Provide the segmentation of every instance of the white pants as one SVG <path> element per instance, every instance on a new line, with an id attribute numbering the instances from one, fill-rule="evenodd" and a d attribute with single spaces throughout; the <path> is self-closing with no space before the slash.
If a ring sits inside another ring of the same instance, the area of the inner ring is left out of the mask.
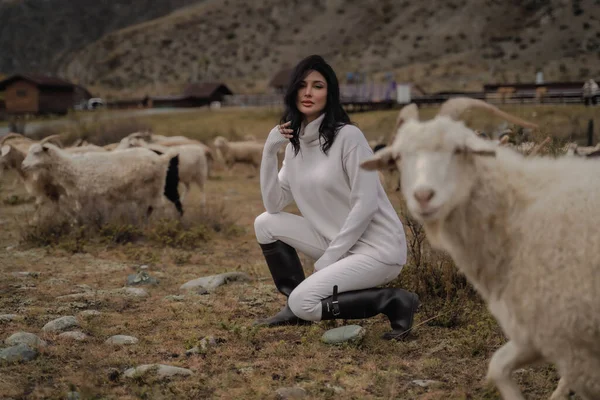
<path id="1" fill-rule="evenodd" d="M 321 305 L 321 300 L 332 295 L 334 285 L 338 285 L 338 292 L 343 292 L 371 288 L 388 283 L 398 276 L 402 268 L 400 264 L 391 265 L 380 262 L 369 256 L 358 254 L 351 254 L 320 270 L 316 270 L 294 289 L 288 300 L 289 307 L 296 316 L 305 320 L 320 321 L 322 316 Z M 328 240 L 319 234 L 303 217 L 283 212 L 272 214 L 265 212 L 257 217 L 254 224 L 257 241 L 261 244 L 268 244 L 279 240 L 293 247 L 298 251 L 315 260 L 319 259 L 328 247 Z"/>

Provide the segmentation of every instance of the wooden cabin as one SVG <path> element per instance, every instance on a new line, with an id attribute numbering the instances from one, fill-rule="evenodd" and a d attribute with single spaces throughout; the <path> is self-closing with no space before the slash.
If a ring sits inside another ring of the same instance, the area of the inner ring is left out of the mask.
<path id="1" fill-rule="evenodd" d="M 74 105 L 78 101 L 91 98 L 91 94 L 83 87 L 59 78 L 51 76 L 21 74 L 17 74 L 0 81 L 0 91 L 4 91 L 4 99 L 7 114 L 32 114 L 36 115 L 45 114 L 66 114 Z"/>

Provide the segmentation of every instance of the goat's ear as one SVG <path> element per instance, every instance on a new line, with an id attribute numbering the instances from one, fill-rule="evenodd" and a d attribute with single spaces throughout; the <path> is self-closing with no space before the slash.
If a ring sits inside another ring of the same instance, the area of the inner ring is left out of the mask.
<path id="1" fill-rule="evenodd" d="M 461 154 L 470 154 L 482 156 L 487 156 L 496 157 L 496 145 L 492 144 L 490 141 L 480 138 L 475 135 L 468 138 L 465 142 L 464 146 L 456 149 L 454 153 Z"/>
<path id="2" fill-rule="evenodd" d="M 1 156 L 5 156 L 9 154 L 12 149 L 13 148 L 9 145 L 5 145 L 3 146 L 2 147 L 0 153 Z"/>
<path id="3" fill-rule="evenodd" d="M 387 147 L 378 151 L 371 157 L 361 162 L 360 167 L 366 170 L 386 169 L 392 166 L 395 166 L 395 163 L 399 156 L 394 156 L 393 152 L 391 147 Z"/>

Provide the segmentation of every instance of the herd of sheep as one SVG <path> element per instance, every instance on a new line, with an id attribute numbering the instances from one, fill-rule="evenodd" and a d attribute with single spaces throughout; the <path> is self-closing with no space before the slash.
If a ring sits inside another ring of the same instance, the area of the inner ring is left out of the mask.
<path id="1" fill-rule="evenodd" d="M 487 378 L 494 382 L 504 399 L 524 399 L 510 373 L 532 363 L 549 362 L 556 366 L 561 379 L 551 399 L 568 399 L 571 390 L 587 400 L 600 399 L 600 249 L 596 227 L 600 224 L 599 165 L 594 158 L 600 154 L 600 147 L 581 147 L 569 142 L 563 149 L 564 156 L 546 157 L 537 155 L 548 142 L 511 144 L 506 137 L 492 139 L 467 127 L 460 119 L 461 113 L 472 108 L 481 109 L 528 129 L 537 129 L 536 125 L 508 114 L 480 100 L 456 98 L 447 101 L 433 120 L 421 121 L 415 104 L 404 107 L 399 114 L 392 141 L 387 145 L 373 141 L 374 155 L 360 165 L 367 170 L 399 170 L 402 194 L 411 215 L 422 224 L 432 246 L 447 252 L 481 296 L 509 339 L 491 358 Z M 229 167 L 240 161 L 259 169 L 263 144 L 251 137 L 235 142 L 217 136 L 211 146 L 185 137 L 165 137 L 144 132 L 131 134 L 117 143 L 102 147 L 83 143 L 64 149 L 55 135 L 37 142 L 14 133 L 0 139 L 0 167 L 16 170 L 28 192 L 36 198 L 36 207 L 67 207 L 75 214 L 89 197 L 102 198 L 109 202 L 132 201 L 148 213 L 170 202 L 183 214 L 179 184 L 188 192 L 192 184 L 203 190 L 215 160 Z"/>
<path id="2" fill-rule="evenodd" d="M 134 132 L 117 143 L 99 146 L 80 140 L 70 147 L 65 147 L 61 144 L 60 135 L 53 135 L 37 141 L 13 132 L 0 139 L 0 170 L 14 170 L 30 195 L 36 199 L 32 223 L 38 222 L 42 211 L 56 212 L 60 211 L 75 218 L 89 201 L 102 201 L 108 205 L 132 203 L 148 217 L 157 208 L 173 207 L 182 216 L 184 212 L 182 202 L 193 185 L 197 186 L 202 194 L 201 203 L 205 206 L 206 200 L 205 184 L 216 161 L 230 170 L 236 163 L 250 164 L 255 171 L 260 166 L 263 145 L 251 136 L 241 141 L 230 141 L 220 136 L 214 139 L 212 147 L 199 141 L 182 136 L 165 136 L 152 134 L 148 132 Z"/>

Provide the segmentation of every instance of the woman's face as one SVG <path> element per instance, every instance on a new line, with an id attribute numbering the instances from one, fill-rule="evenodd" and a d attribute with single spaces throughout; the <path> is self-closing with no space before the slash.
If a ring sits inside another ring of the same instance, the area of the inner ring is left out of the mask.
<path id="1" fill-rule="evenodd" d="M 297 93 L 297 108 L 306 118 L 308 123 L 319 117 L 326 105 L 327 97 L 327 83 L 323 75 L 316 71 L 311 71 L 304 79 L 301 83 Z"/>

